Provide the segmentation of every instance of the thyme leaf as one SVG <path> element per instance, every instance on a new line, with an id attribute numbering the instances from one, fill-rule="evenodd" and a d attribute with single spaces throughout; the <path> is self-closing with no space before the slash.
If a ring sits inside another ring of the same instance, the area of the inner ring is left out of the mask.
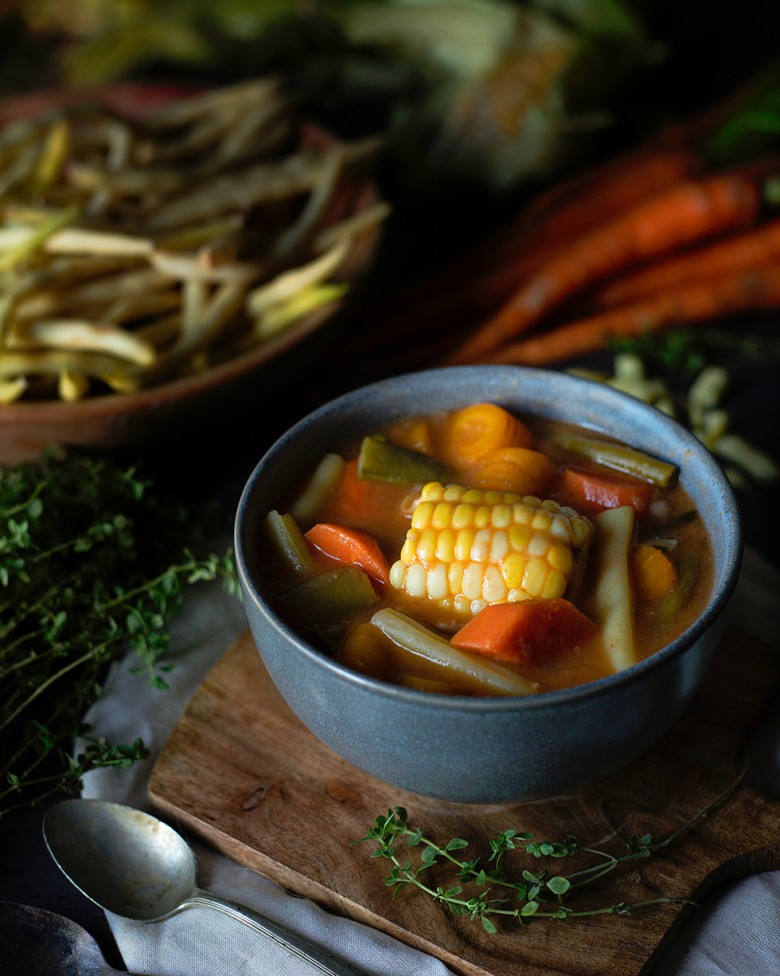
<path id="1" fill-rule="evenodd" d="M 388 861 L 391 871 L 383 881 L 395 899 L 403 889 L 416 888 L 457 916 L 479 920 L 487 933 L 498 932 L 496 922 L 501 919 L 526 924 L 533 919 L 564 921 L 604 915 L 625 916 L 653 906 L 690 903 L 688 899 L 660 896 L 629 903 L 621 901 L 598 905 L 571 905 L 570 901 L 584 889 L 629 862 L 656 856 L 694 828 L 733 793 L 741 781 L 741 777 L 668 836 L 657 841 L 648 833 L 629 838 L 623 851 L 617 854 L 580 844 L 575 836 L 569 835 L 558 841 L 536 840 L 532 834 L 509 828 L 488 841 L 489 854 L 484 865 L 481 858 L 463 859 L 455 852 L 464 851 L 470 844 L 460 837 L 440 844 L 419 827 L 410 823 L 408 813 L 404 807 L 389 808 L 355 844 L 372 842 L 371 857 Z M 429 881 L 428 872 L 437 865 L 453 867 L 460 884 L 450 886 L 434 885 Z M 531 865 L 511 875 L 503 867 L 510 852 L 528 857 Z M 589 865 L 566 871 L 556 866 L 585 856 Z M 417 861 L 408 860 L 401 847 L 420 849 Z"/>
<path id="2" fill-rule="evenodd" d="M 193 512 L 135 468 L 88 456 L 51 457 L 0 471 L 0 683 L 0 817 L 20 806 L 27 806 L 60 791 L 78 792 L 84 773 L 99 766 L 129 766 L 148 755 L 143 740 L 116 744 L 90 735 L 82 720 L 89 706 L 100 696 L 107 667 L 130 652 L 137 658 L 136 673 L 161 691 L 167 688 L 169 623 L 181 605 L 187 587 L 217 579 L 232 593 L 239 594 L 232 552 L 210 553 L 204 538 L 218 527 L 219 512 Z M 76 757 L 71 754 L 76 738 L 85 743 Z"/>

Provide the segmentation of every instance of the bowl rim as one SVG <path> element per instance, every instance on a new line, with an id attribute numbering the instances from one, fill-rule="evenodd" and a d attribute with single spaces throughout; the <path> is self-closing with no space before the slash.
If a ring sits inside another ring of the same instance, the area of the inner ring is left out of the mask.
<path id="1" fill-rule="evenodd" d="M 573 706 L 583 699 L 590 700 L 612 692 L 615 687 L 634 684 L 686 651 L 721 617 L 737 585 L 743 556 L 743 525 L 736 498 L 726 476 L 712 454 L 694 435 L 675 419 L 627 393 L 589 378 L 539 367 L 475 365 L 434 368 L 401 374 L 356 388 L 322 405 L 296 422 L 271 445 L 256 464 L 244 487 L 237 507 L 234 525 L 234 549 L 237 568 L 245 599 L 250 599 L 274 629 L 295 645 L 296 649 L 313 663 L 340 679 L 378 696 L 438 709 L 478 712 L 487 710 L 508 711 L 566 705 Z M 723 538 L 722 546 L 730 558 L 720 582 L 700 616 L 684 631 L 663 647 L 625 669 L 579 685 L 527 695 L 490 696 L 477 697 L 457 694 L 439 695 L 398 685 L 360 673 L 340 663 L 301 637 L 279 616 L 254 582 L 249 572 L 248 545 L 244 532 L 256 485 L 263 468 L 306 427 L 329 414 L 365 397 L 371 391 L 392 387 L 416 377 L 423 379 L 454 370 L 461 371 L 489 370 L 497 375 L 505 371 L 507 376 L 559 377 L 559 382 L 571 383 L 574 389 L 597 389 L 605 398 L 634 411 L 656 410 L 655 420 L 680 439 L 717 486 L 727 507 L 726 520 L 729 530 Z"/>

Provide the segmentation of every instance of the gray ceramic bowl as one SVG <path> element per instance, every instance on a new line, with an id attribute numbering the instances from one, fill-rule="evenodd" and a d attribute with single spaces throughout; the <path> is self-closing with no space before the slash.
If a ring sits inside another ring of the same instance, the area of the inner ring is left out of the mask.
<path id="1" fill-rule="evenodd" d="M 267 452 L 250 477 L 238 507 L 235 538 L 237 559 L 251 631 L 272 679 L 294 712 L 321 741 L 354 765 L 395 786 L 445 800 L 470 803 L 505 803 L 563 794 L 595 782 L 638 757 L 670 727 L 687 706 L 709 666 L 724 626 L 726 607 L 736 582 L 741 556 L 741 527 L 733 493 L 715 461 L 690 433 L 658 411 L 609 387 L 561 373 L 507 366 L 475 366 L 426 371 L 382 381 L 334 400 L 298 423 Z M 683 635 L 647 659 L 618 674 L 576 688 L 525 697 L 482 699 L 433 695 L 395 686 L 354 672 L 328 658 L 290 630 L 268 605 L 256 543 L 266 514 L 326 450 L 335 449 L 382 424 L 424 412 L 455 408 L 476 401 L 494 401 L 527 414 L 569 421 L 606 432 L 679 465 L 682 483 L 697 505 L 711 537 L 715 562 L 712 598 L 705 612 Z"/>

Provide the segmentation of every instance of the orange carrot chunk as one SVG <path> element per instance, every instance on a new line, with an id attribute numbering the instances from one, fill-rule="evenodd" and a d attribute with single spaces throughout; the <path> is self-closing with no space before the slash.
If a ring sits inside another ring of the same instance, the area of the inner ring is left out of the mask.
<path id="1" fill-rule="evenodd" d="M 544 494 L 557 476 L 558 470 L 553 461 L 541 452 L 521 447 L 507 447 L 490 452 L 474 469 L 473 478 L 476 487 L 533 496 L 540 496 Z"/>
<path id="2" fill-rule="evenodd" d="M 408 490 L 403 486 L 362 478 L 358 475 L 358 459 L 350 459 L 346 464 L 341 481 L 334 495 L 328 515 L 334 521 L 360 525 L 365 522 L 380 521 L 387 513 L 398 507 Z"/>
<path id="3" fill-rule="evenodd" d="M 641 601 L 660 602 L 675 586 L 678 576 L 676 566 L 670 557 L 660 549 L 650 544 L 638 544 L 633 547 L 631 557 L 631 573 L 637 598 Z"/>
<path id="4" fill-rule="evenodd" d="M 518 419 L 499 405 L 491 403 L 477 403 L 456 411 L 447 423 L 444 435 L 443 453 L 450 464 L 467 466 L 480 461 L 493 451 L 508 447 L 530 447 L 532 440 L 531 431 Z"/>
<path id="5" fill-rule="evenodd" d="M 357 566 L 379 583 L 386 584 L 389 576 L 389 567 L 377 541 L 369 534 L 350 527 L 331 523 L 318 523 L 304 534 L 309 543 L 327 556 L 341 562 Z"/>
<path id="6" fill-rule="evenodd" d="M 474 617 L 451 638 L 452 645 L 463 650 L 475 651 L 500 661 L 520 665 L 544 665 L 568 650 L 572 650 L 592 636 L 597 626 L 569 601 L 563 598 L 551 598 L 489 605 Z"/>
<path id="7" fill-rule="evenodd" d="M 636 479 L 599 475 L 568 467 L 563 473 L 560 486 L 561 501 L 584 515 L 592 515 L 604 510 L 630 505 L 639 516 L 645 513 L 656 496 L 657 491 L 654 485 Z"/>

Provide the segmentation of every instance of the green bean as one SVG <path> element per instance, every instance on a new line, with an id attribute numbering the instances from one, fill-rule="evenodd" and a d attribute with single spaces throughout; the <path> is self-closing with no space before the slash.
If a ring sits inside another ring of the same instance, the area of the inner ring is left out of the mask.
<path id="1" fill-rule="evenodd" d="M 316 571 L 316 565 L 308 545 L 294 517 L 290 513 L 281 514 L 276 510 L 272 510 L 266 518 L 265 525 L 270 539 L 276 551 L 282 558 L 285 564 L 295 576 L 304 577 L 313 576 Z"/>
<path id="2" fill-rule="evenodd" d="M 612 442 L 565 432 L 551 432 L 548 439 L 558 447 L 570 453 L 662 487 L 667 487 L 674 483 L 678 474 L 678 468 L 673 464 L 659 459 L 633 448 Z"/>
<path id="3" fill-rule="evenodd" d="M 150 366 L 157 358 L 154 347 L 134 333 L 111 324 L 78 320 L 50 320 L 40 319 L 31 324 L 24 335 L 8 342 L 7 349 L 42 348 L 53 347 L 59 350 L 75 350 L 105 353 L 141 366 Z"/>
<path id="4" fill-rule="evenodd" d="M 279 595 L 278 604 L 283 614 L 293 620 L 297 626 L 305 630 L 314 628 L 323 633 L 327 630 L 344 630 L 348 625 L 348 616 L 355 612 L 368 609 L 380 600 L 373 588 L 368 576 L 357 567 L 346 566 L 335 570 L 309 577 L 285 590 Z"/>
<path id="5" fill-rule="evenodd" d="M 454 647 L 450 642 L 399 611 L 386 608 L 375 612 L 370 621 L 400 649 L 399 664 L 408 670 L 421 669 L 428 674 L 432 673 L 445 682 L 468 691 L 491 695 L 525 695 L 534 693 L 536 689 L 532 683 L 513 669 L 479 654 L 471 654 Z"/>
<path id="6" fill-rule="evenodd" d="M 423 484 L 432 481 L 451 481 L 451 471 L 440 462 L 424 454 L 395 445 L 383 437 L 369 435 L 363 439 L 358 458 L 358 473 L 361 478 L 409 486 Z"/>
<path id="7" fill-rule="evenodd" d="M 334 452 L 325 453 L 307 483 L 290 508 L 290 513 L 297 521 L 305 526 L 311 522 L 329 494 L 334 491 L 342 479 L 346 464 L 342 456 Z"/>
<path id="8" fill-rule="evenodd" d="M 328 245 L 318 242 L 338 187 L 376 154 L 381 142 L 375 139 L 289 152 L 299 122 L 278 78 L 265 78 L 193 95 L 140 121 L 96 103 L 67 106 L 0 128 L 0 196 L 4 204 L 0 234 L 0 401 L 56 395 L 72 401 L 88 394 L 89 378 L 98 378 L 121 392 L 161 381 L 266 341 L 273 332 L 339 299 L 347 285 L 327 280 L 348 255 L 355 235 L 385 218 L 387 211 L 375 207 L 364 219 L 348 219 L 335 226 Z M 134 365 L 101 353 L 107 335 L 113 343 L 124 329 L 128 334 L 123 353 Z M 30 372 L 11 375 L 11 367 Z M 254 219 L 261 207 L 265 220 Z"/>
<path id="9" fill-rule="evenodd" d="M 287 300 L 304 289 L 322 282 L 327 277 L 335 272 L 346 255 L 347 249 L 347 241 L 335 245 L 327 252 L 300 267 L 286 271 L 249 292 L 246 306 L 253 317 L 259 316 L 270 306 L 281 301 Z"/>
<path id="10" fill-rule="evenodd" d="M 5 251 L 0 257 L 0 272 L 12 270 L 46 244 L 48 240 L 64 227 L 75 220 L 78 216 L 79 212 L 77 208 L 72 208 L 53 216 L 46 222 L 29 233 L 26 238 L 15 247 Z"/>

